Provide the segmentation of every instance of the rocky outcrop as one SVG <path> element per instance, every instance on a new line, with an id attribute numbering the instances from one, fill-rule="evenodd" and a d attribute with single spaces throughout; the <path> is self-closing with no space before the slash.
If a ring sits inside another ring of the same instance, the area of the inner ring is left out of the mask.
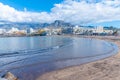
<path id="1" fill-rule="evenodd" d="M 70 23 L 65 22 L 61 20 L 55 20 L 54 22 L 49 25 L 50 26 L 55 27 L 53 28 L 64 27 L 72 27 L 74 26 Z"/>
<path id="2" fill-rule="evenodd" d="M 17 77 L 10 72 L 7 72 L 6 74 L 1 77 L 3 78 L 0 78 L 0 80 L 19 80 Z"/>

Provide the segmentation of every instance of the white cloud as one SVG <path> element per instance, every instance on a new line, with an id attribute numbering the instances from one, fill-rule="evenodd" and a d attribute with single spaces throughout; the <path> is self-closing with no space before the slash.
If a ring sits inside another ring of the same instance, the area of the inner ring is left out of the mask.
<path id="1" fill-rule="evenodd" d="M 46 12 L 39 12 L 41 13 L 34 12 L 30 12 L 25 9 L 25 11 L 19 11 L 7 5 L 5 5 L 1 3 L 0 4 L 0 20 L 5 20 L 13 22 L 51 22 L 52 20 L 52 19 L 51 15 Z"/>
<path id="2" fill-rule="evenodd" d="M 95 3 L 96 2 L 90 2 L 90 3 L 85 1 L 85 0 L 80 1 L 76 0 L 78 1 L 74 0 L 75 1 L 70 0 L 66 0 L 66 1 L 60 4 L 56 4 L 54 8 L 52 10 L 56 15 L 56 13 L 60 15 L 58 16 L 61 16 L 62 19 L 66 21 L 76 23 L 74 24 L 79 24 L 94 23 L 108 21 L 116 20 L 120 20 L 120 0 L 113 0 L 115 1 L 111 0 L 112 1 L 108 0 L 108 1 L 106 0 Z"/>
<path id="3" fill-rule="evenodd" d="M 55 20 L 63 20 L 67 22 L 70 22 L 75 24 L 79 24 L 96 23 L 108 21 L 111 21 L 120 20 L 120 0 L 99 0 L 99 2 L 98 2 L 95 0 L 66 0 L 61 3 L 57 4 L 52 8 L 50 13 L 46 12 L 30 12 L 25 8 L 24 10 L 26 11 L 19 11 L 7 5 L 0 3 L 0 20 L 6 20 L 14 22 L 53 22 Z"/>

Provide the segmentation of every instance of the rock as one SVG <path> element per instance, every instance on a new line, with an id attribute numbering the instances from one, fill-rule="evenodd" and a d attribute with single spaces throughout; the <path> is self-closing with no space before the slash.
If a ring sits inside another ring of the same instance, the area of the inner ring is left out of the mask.
<path id="1" fill-rule="evenodd" d="M 8 79 L 2 78 L 0 78 L 0 80 L 6 80 Z"/>
<path id="2" fill-rule="evenodd" d="M 10 72 L 7 72 L 3 77 L 2 79 L 5 80 L 20 80 Z M 0 78 L 0 80 L 1 80 L 1 79 Z"/>

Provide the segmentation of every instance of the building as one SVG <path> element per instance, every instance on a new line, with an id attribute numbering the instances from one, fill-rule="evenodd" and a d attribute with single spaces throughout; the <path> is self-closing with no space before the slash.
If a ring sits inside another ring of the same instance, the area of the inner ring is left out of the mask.
<path id="1" fill-rule="evenodd" d="M 86 27 L 82 27 L 76 26 L 74 27 L 73 28 L 73 34 L 85 35 L 88 34 L 86 35 L 91 35 L 93 32 L 94 28 Z"/>
<path id="2" fill-rule="evenodd" d="M 0 29 L 0 35 L 2 35 L 6 33 L 6 30 L 4 29 Z"/>
<path id="3" fill-rule="evenodd" d="M 103 33 L 110 35 L 111 35 L 115 32 L 112 30 L 103 30 Z"/>
<path id="4" fill-rule="evenodd" d="M 97 26 L 99 27 L 95 27 L 93 30 L 93 33 L 97 33 L 100 34 L 104 32 L 104 30 L 103 26 Z"/>
<path id="5" fill-rule="evenodd" d="M 60 28 L 44 28 L 45 32 L 46 30 L 47 35 L 58 35 L 62 33 L 62 29 Z"/>
<path id="6" fill-rule="evenodd" d="M 113 30 L 104 30 L 104 27 L 103 26 L 91 27 L 83 27 L 75 26 L 73 29 L 73 34 L 86 35 L 95 35 L 108 34 L 112 34 L 113 32 Z"/>
<path id="7" fill-rule="evenodd" d="M 51 30 L 52 29 L 46 28 L 43 29 L 46 31 L 46 35 L 52 35 Z"/>
<path id="8" fill-rule="evenodd" d="M 17 28 L 12 27 L 11 29 L 7 31 L 7 34 L 13 34 L 19 31 L 19 29 Z"/>
<path id="9" fill-rule="evenodd" d="M 11 29 L 6 32 L 6 35 L 16 35 L 14 36 L 18 35 L 19 36 L 28 34 L 27 33 L 27 31 L 25 30 L 20 30 L 17 28 L 12 27 Z"/>
<path id="10" fill-rule="evenodd" d="M 53 29 L 52 30 L 52 34 L 55 35 L 61 34 L 62 30 L 61 28 L 55 28 Z"/>
<path id="11" fill-rule="evenodd" d="M 27 35 L 28 34 L 31 34 L 35 32 L 36 31 L 32 28 L 30 28 L 26 30 Z"/>
<path id="12" fill-rule="evenodd" d="M 73 34 L 74 31 L 72 30 L 74 30 L 73 27 L 65 27 L 63 28 L 62 26 L 61 31 L 61 33 L 64 34 Z"/>

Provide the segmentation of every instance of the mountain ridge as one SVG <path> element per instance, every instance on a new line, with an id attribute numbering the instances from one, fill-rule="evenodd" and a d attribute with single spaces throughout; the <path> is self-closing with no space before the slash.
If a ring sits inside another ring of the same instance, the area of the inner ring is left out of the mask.
<path id="1" fill-rule="evenodd" d="M 0 28 L 9 28 L 13 27 L 20 28 L 38 28 L 51 27 L 56 27 L 54 28 L 59 27 L 72 27 L 75 26 L 70 23 L 65 22 L 61 20 L 56 20 L 52 23 L 34 23 L 20 22 L 13 22 L 5 21 L 1 20 L 0 23 Z"/>

